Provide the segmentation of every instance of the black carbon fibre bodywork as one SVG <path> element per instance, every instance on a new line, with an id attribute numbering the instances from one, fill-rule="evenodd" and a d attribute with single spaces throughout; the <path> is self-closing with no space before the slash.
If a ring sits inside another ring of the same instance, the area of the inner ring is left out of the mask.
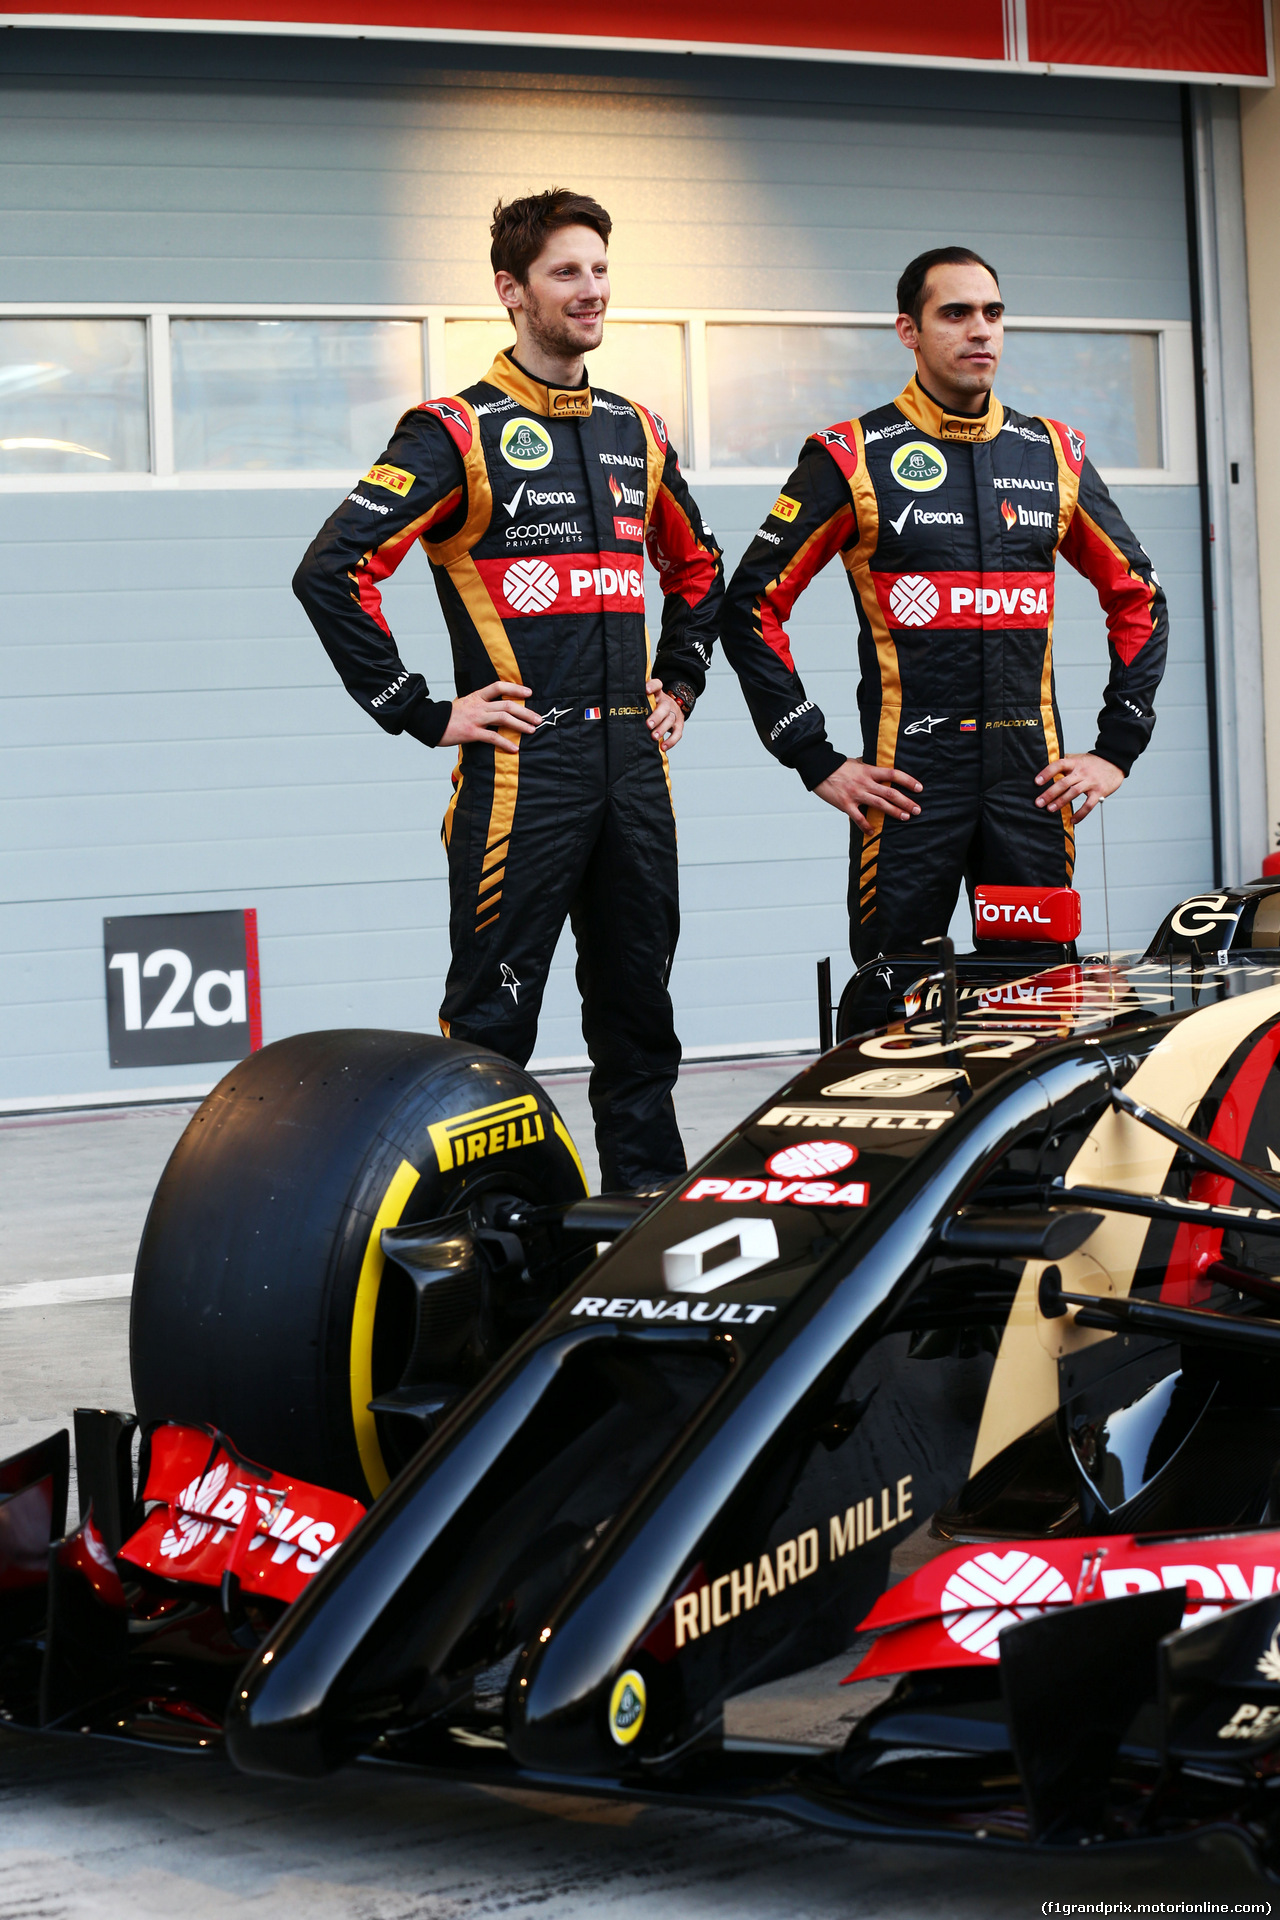
<path id="1" fill-rule="evenodd" d="M 905 1665 L 893 1694 L 862 1714 L 842 1754 L 791 1756 L 724 1734 L 728 1701 L 853 1648 L 880 1596 L 954 1545 L 1183 1538 L 1191 1561 L 1242 1555 L 1280 1519 L 1280 1184 L 1269 1142 L 1280 1140 L 1280 950 L 1262 943 L 1278 891 L 1254 887 L 1180 906 L 1140 959 L 1067 963 L 1011 979 L 1008 962 L 959 961 L 957 1030 L 942 1032 L 939 988 L 898 962 L 887 1026 L 855 1034 L 794 1076 L 652 1205 L 589 1203 L 578 1230 L 619 1235 L 478 1377 L 434 1398 L 425 1441 L 296 1600 L 251 1627 L 207 1604 L 198 1703 L 244 1771 L 307 1778 L 361 1757 L 439 1772 L 778 1814 L 837 1831 L 1003 1845 L 1128 1844 L 1208 1829 L 1230 1833 L 1269 1869 L 1280 1848 L 1271 1810 L 1271 1723 L 1280 1753 L 1280 1593 L 1253 1574 L 1216 1638 L 1169 1593 L 1105 1599 L 1085 1620 L 1075 1608 L 1011 1612 L 999 1664 Z M 67 1642 L 93 1611 L 55 1548 L 60 1695 L 98 1730 Z M 519 1244 L 542 1224 L 528 1196 L 498 1211 L 489 1193 L 484 1225 L 467 1227 L 452 1195 L 451 1260 L 467 1232 Z M 0 1667 L 0 1696 L 16 1719 L 62 1725 L 66 1712 L 40 1711 L 30 1652 Z M 1097 1739 L 1057 1738 L 1093 1688 Z M 387 1229 L 386 1258 L 411 1255 L 418 1226 Z M 107 1634 L 103 1654 L 118 1699 L 121 1653 Z"/>

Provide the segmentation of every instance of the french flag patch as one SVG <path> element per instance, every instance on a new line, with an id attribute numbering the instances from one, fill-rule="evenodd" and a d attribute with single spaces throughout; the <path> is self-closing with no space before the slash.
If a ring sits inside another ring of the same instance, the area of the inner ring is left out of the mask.
<path id="1" fill-rule="evenodd" d="M 597 706 L 584 709 L 584 720 L 597 720 L 601 718 L 601 708 Z"/>

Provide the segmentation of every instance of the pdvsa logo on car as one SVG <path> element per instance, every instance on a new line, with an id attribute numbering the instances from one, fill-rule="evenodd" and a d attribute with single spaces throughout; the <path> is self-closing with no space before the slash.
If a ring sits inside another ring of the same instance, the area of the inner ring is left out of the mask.
<path id="1" fill-rule="evenodd" d="M 756 1201 L 771 1205 L 862 1207 L 868 1203 L 870 1190 L 866 1182 L 848 1182 L 820 1177 L 846 1171 L 858 1157 L 858 1148 L 844 1141 L 826 1139 L 803 1141 L 779 1150 L 766 1161 L 766 1171 L 773 1179 L 702 1177 L 681 1196 L 684 1201 L 711 1200 L 725 1205 Z"/>
<path id="2" fill-rule="evenodd" d="M 914 441 L 903 444 L 894 451 L 890 463 L 891 474 L 899 485 L 914 493 L 933 492 L 945 482 L 948 470 L 947 460 L 942 451 L 922 441 Z"/>
<path id="3" fill-rule="evenodd" d="M 109 1055 L 112 1068 L 236 1061 L 262 1045 L 256 909 L 181 914 L 114 917 L 103 920 Z"/>
<path id="4" fill-rule="evenodd" d="M 549 435 L 539 423 L 525 416 L 517 416 L 507 421 L 501 429 L 500 448 L 504 461 L 520 470 L 528 472 L 540 471 L 549 464 L 553 456 L 553 444 Z"/>

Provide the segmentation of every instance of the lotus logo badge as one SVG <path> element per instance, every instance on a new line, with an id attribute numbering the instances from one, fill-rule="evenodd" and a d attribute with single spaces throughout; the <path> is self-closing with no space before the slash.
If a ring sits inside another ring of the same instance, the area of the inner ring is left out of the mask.
<path id="1" fill-rule="evenodd" d="M 647 1704 L 647 1692 L 643 1678 L 636 1670 L 627 1670 L 620 1675 L 612 1691 L 609 1708 L 609 1729 L 614 1742 L 623 1746 L 631 1744 L 641 1731 Z"/>

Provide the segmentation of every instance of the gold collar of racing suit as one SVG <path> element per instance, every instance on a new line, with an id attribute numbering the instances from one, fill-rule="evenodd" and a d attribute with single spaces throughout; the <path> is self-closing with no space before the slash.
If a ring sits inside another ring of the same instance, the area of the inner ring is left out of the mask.
<path id="1" fill-rule="evenodd" d="M 914 374 L 894 403 L 917 427 L 934 438 L 944 441 L 977 443 L 994 440 L 1003 428 L 1004 409 L 993 393 L 989 396 L 987 410 L 982 416 L 965 416 L 946 411 L 927 394 Z"/>
<path id="2" fill-rule="evenodd" d="M 534 379 L 513 362 L 509 350 L 498 354 L 484 379 L 486 383 L 496 386 L 530 411 L 551 418 L 580 418 L 589 416 L 592 411 L 592 397 L 590 385 L 569 389 L 548 386 Z"/>

